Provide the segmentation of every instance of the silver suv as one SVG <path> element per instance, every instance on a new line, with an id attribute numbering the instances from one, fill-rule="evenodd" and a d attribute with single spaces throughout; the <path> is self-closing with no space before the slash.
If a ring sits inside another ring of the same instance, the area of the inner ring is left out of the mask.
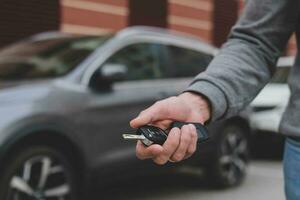
<path id="1" fill-rule="evenodd" d="M 116 177 L 142 168 L 144 172 L 161 169 L 146 161 L 137 160 L 135 156 L 135 144 L 123 141 L 121 137 L 122 133 L 133 132 L 127 123 L 142 110 L 160 99 L 179 94 L 191 82 L 191 78 L 205 69 L 217 51 L 215 48 L 196 39 L 163 30 L 146 27 L 136 27 L 126 29 L 114 35 L 102 36 L 73 36 L 56 33 L 45 33 L 37 35 L 0 50 L 0 169 L 0 199 L 54 199 L 75 200 L 81 195 L 88 194 L 95 180 L 105 180 L 105 177 Z M 202 146 L 196 154 L 182 165 L 170 163 L 168 167 L 187 167 L 195 171 L 203 167 L 213 181 L 223 186 L 237 185 L 243 180 L 247 158 L 247 129 L 241 117 L 213 125 L 210 129 L 212 140 Z M 230 124 L 237 121 L 239 125 L 232 128 Z"/>

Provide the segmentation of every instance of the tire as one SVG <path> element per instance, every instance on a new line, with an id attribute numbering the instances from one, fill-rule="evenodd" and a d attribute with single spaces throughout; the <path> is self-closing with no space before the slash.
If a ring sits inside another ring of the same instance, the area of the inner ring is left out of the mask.
<path id="1" fill-rule="evenodd" d="M 72 163 L 61 153 L 55 149 L 48 146 L 28 146 L 25 148 L 12 154 L 9 159 L 6 160 L 5 165 L 1 168 L 0 183 L 0 200 L 14 200 L 16 199 L 21 200 L 77 200 L 77 196 L 76 192 L 78 187 L 75 171 L 72 167 Z"/>
<path id="2" fill-rule="evenodd" d="M 241 126 L 233 124 L 226 124 L 221 130 L 221 134 L 216 142 L 216 149 L 215 154 L 213 157 L 213 161 L 208 165 L 206 169 L 207 173 L 206 174 L 209 182 L 214 186 L 223 188 L 236 186 L 240 185 L 243 181 L 246 175 L 246 170 L 249 158 L 249 139 L 247 130 Z"/>

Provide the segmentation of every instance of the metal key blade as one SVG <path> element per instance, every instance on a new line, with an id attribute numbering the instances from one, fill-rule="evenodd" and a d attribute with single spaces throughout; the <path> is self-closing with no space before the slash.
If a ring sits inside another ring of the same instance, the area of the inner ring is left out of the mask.
<path id="1" fill-rule="evenodd" d="M 122 135 L 124 139 L 129 140 L 143 140 L 147 138 L 143 135 L 129 134 L 124 134 Z"/>

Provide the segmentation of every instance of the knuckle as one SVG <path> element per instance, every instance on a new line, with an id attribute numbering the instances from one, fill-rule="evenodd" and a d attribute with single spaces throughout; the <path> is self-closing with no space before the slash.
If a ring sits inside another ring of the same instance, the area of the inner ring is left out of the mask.
<path id="1" fill-rule="evenodd" d="M 153 149 L 152 150 L 150 153 L 152 157 L 155 157 L 160 156 L 164 154 L 164 152 L 159 152 Z"/>
<path id="2" fill-rule="evenodd" d="M 156 101 L 154 104 L 154 106 L 161 106 L 162 102 L 162 100 L 158 100 L 160 101 Z"/>
<path id="3" fill-rule="evenodd" d="M 189 124 L 189 126 L 192 130 L 196 130 L 196 128 L 194 124 Z"/>
<path id="4" fill-rule="evenodd" d="M 141 160 L 144 160 L 145 159 L 143 155 L 142 155 L 138 152 L 136 152 L 136 157 Z"/>
<path id="5" fill-rule="evenodd" d="M 189 130 L 189 125 L 183 125 L 182 128 L 182 130 L 187 131 Z"/>
<path id="6" fill-rule="evenodd" d="M 156 164 L 160 165 L 164 165 L 167 161 L 161 157 L 158 157 L 153 160 Z"/>
<path id="7" fill-rule="evenodd" d="M 182 160 L 183 156 L 182 154 L 178 153 L 177 153 L 172 156 L 172 160 L 175 160 L 173 161 L 178 162 Z"/>
<path id="8" fill-rule="evenodd" d="M 172 96 L 167 99 L 171 101 L 176 101 L 177 99 L 177 97 L 176 96 Z"/>
<path id="9" fill-rule="evenodd" d="M 190 155 L 194 154 L 196 150 L 196 148 L 192 147 L 194 148 L 189 148 L 187 153 Z"/>
<path id="10" fill-rule="evenodd" d="M 172 134 L 180 134 L 180 128 L 176 127 L 174 127 L 170 130 L 174 133 Z"/>
<path id="11" fill-rule="evenodd" d="M 144 110 L 140 112 L 139 115 L 144 115 L 145 114 L 145 110 Z"/>

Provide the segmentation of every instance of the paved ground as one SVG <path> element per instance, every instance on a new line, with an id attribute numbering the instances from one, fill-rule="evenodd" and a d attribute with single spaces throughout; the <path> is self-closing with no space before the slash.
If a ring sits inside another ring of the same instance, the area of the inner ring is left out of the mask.
<path id="1" fill-rule="evenodd" d="M 236 188 L 223 190 L 214 190 L 206 186 L 205 183 L 200 183 L 198 179 L 193 178 L 186 175 L 167 176 L 162 178 L 147 178 L 147 183 L 139 180 L 131 180 L 123 183 L 119 183 L 109 190 L 105 191 L 107 193 L 103 199 L 122 200 L 179 200 L 199 200 L 203 199 L 212 200 L 269 200 L 284 200 L 284 195 L 283 190 L 282 167 L 280 161 L 253 161 L 249 168 L 249 174 L 242 186 Z"/>

